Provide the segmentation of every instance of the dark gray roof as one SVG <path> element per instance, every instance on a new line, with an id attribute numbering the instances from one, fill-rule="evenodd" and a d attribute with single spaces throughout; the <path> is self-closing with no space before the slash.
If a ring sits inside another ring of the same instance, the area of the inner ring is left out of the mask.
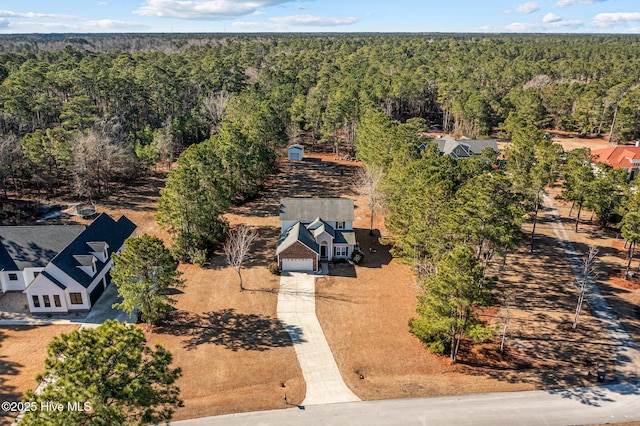
<path id="1" fill-rule="evenodd" d="M 92 250 L 88 243 L 103 241 L 108 244 L 108 254 L 109 256 L 120 248 L 124 242 L 134 231 L 136 227 L 129 219 L 123 216 L 116 222 L 110 216 L 105 213 L 101 213 L 95 220 L 62 251 L 54 258 L 51 262 L 84 287 L 89 287 L 93 278 L 77 267 L 80 266 L 75 256 L 89 255 Z M 96 258 L 96 267 L 97 271 L 101 271 L 106 263 Z"/>
<path id="2" fill-rule="evenodd" d="M 319 217 L 326 221 L 354 221 L 354 204 L 353 200 L 345 198 L 282 198 L 280 204 L 280 220 L 293 220 L 305 222 L 310 222 Z"/>
<path id="3" fill-rule="evenodd" d="M 51 260 L 83 231 L 86 227 L 82 225 L 41 225 L 39 226 L 0 226 L 0 270 L 11 270 L 15 271 L 30 267 L 45 267 Z"/>
<path id="4" fill-rule="evenodd" d="M 278 255 L 297 241 L 300 242 L 312 250 L 317 254 L 319 253 L 319 247 L 310 231 L 303 226 L 300 222 L 297 222 L 280 236 L 276 252 L 276 255 Z"/>

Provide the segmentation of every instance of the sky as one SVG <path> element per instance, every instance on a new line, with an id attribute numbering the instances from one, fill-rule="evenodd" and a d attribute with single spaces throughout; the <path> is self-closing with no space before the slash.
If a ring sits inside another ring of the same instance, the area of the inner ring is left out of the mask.
<path id="1" fill-rule="evenodd" d="M 226 32 L 233 33 L 256 32 L 443 32 L 528 33 L 640 33 L 640 0 L 376 0 L 54 0 L 0 0 L 0 34 L 39 33 L 172 32 Z"/>

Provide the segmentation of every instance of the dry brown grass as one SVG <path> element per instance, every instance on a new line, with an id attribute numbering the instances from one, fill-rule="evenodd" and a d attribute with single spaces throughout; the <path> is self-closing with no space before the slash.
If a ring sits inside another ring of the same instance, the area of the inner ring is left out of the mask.
<path id="1" fill-rule="evenodd" d="M 46 347 L 53 337 L 63 333 L 68 333 L 79 328 L 78 325 L 49 325 L 47 326 L 0 326 L 0 401 L 20 401 L 28 389 L 35 389 L 38 385 L 35 379 L 36 375 L 43 372 L 46 355 Z M 0 410 L 0 425 L 9 425 L 17 413 L 11 416 L 7 413 Z"/>
<path id="2" fill-rule="evenodd" d="M 207 269 L 189 265 L 180 266 L 187 284 L 177 296 L 176 310 L 167 324 L 148 334 L 149 343 L 160 344 L 171 350 L 174 356 L 174 365 L 181 367 L 183 374 L 178 383 L 185 406 L 177 411 L 175 420 L 236 412 L 281 408 L 285 407 L 283 398 L 285 391 L 289 400 L 296 402 L 302 402 L 305 387 L 300 368 L 288 335 L 276 318 L 277 292 L 272 291 L 278 286 L 279 280 L 262 267 L 253 267 L 244 271 L 245 285 L 254 291 L 240 292 L 236 273 L 217 260 Z"/>
<path id="3" fill-rule="evenodd" d="M 570 203 L 555 200 L 556 205 L 561 216 L 570 239 L 574 242 L 575 249 L 582 255 L 587 252 L 590 245 L 596 245 L 599 250 L 597 265 L 600 272 L 597 280 L 599 288 L 616 314 L 622 324 L 633 339 L 640 345 L 640 289 L 636 283 L 621 279 L 626 265 L 626 250 L 623 246 L 624 242 L 616 229 L 603 229 L 590 221 L 592 212 L 582 210 L 578 233 L 574 232 L 575 212 L 569 218 Z M 640 263 L 637 253 L 631 269 L 637 274 Z M 554 197 L 561 192 L 561 187 L 558 185 L 550 190 L 550 196 Z"/>
<path id="4" fill-rule="evenodd" d="M 516 295 L 515 305 L 511 310 L 511 319 L 505 354 L 498 353 L 499 342 L 480 345 L 463 344 L 458 364 L 451 364 L 448 358 L 429 354 L 417 339 L 409 333 L 408 322 L 415 314 L 416 299 L 419 289 L 408 267 L 391 259 L 387 249 L 379 243 L 377 236 L 386 232 L 382 220 L 376 220 L 375 236 L 369 236 L 367 230 L 369 212 L 363 209 L 355 214 L 359 241 L 366 258 L 364 264 L 358 267 L 340 266 L 331 271 L 331 276 L 317 280 L 316 311 L 345 381 L 360 398 L 371 399 L 444 395 L 465 393 L 535 389 L 594 384 L 594 378 L 586 376 L 590 370 L 595 373 L 596 362 L 610 374 L 614 372 L 612 349 L 597 320 L 585 308 L 578 331 L 566 330 L 575 308 L 576 291 L 570 269 L 554 238 L 549 224 L 542 220 L 538 227 L 539 238 L 536 253 L 532 256 L 525 247 L 508 258 L 507 268 L 496 290 L 496 307 L 485 311 L 484 319 L 497 326 L 502 320 L 499 297 L 509 287 Z M 363 200 L 356 198 L 356 205 L 364 205 Z M 497 267 L 489 273 L 497 273 Z"/>

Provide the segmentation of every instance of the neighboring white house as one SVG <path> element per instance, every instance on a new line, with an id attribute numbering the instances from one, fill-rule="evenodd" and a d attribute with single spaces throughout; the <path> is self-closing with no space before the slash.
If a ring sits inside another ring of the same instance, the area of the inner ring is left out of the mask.
<path id="1" fill-rule="evenodd" d="M 304 146 L 299 144 L 293 144 L 288 147 L 288 160 L 295 160 L 299 161 L 303 159 L 304 157 Z"/>
<path id="2" fill-rule="evenodd" d="M 320 261 L 329 261 L 337 258 L 348 259 L 358 247 L 353 228 L 354 212 L 354 205 L 353 200 L 344 198 L 283 198 L 280 205 L 281 234 L 276 252 L 279 268 L 285 271 L 289 270 L 312 271 L 318 270 Z"/>
<path id="3" fill-rule="evenodd" d="M 499 151 L 496 140 L 492 139 L 481 140 L 467 139 L 455 139 L 449 135 L 437 140 L 438 149 L 442 155 L 449 155 L 459 159 L 462 158 L 469 158 L 475 155 L 480 155 L 483 149 L 488 148 L 492 148 L 497 154 Z M 424 149 L 424 144 L 421 144 L 420 149 Z"/>
<path id="4" fill-rule="evenodd" d="M 123 249 L 124 240 L 133 234 L 136 226 L 123 215 L 117 222 L 103 212 L 89 226 L 60 226 L 54 225 L 32 226 L 8 226 L 0 227 L 0 283 L 3 291 L 23 291 L 27 295 L 30 311 L 34 313 L 63 313 L 89 310 L 98 299 L 110 282 L 109 271 L 113 265 L 111 258 L 112 254 Z"/>

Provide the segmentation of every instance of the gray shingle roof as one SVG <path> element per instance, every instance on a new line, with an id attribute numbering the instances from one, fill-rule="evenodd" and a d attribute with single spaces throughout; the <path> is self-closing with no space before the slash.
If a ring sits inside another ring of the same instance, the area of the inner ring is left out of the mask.
<path id="1" fill-rule="evenodd" d="M 58 255 L 53 258 L 51 262 L 84 287 L 89 287 L 93 278 L 76 266 L 80 266 L 75 256 L 88 255 L 92 250 L 88 243 L 103 241 L 109 245 L 108 252 L 109 256 L 120 248 L 126 239 L 133 233 L 136 227 L 129 219 L 123 216 L 116 222 L 110 216 L 105 213 L 101 213 L 92 223 L 65 248 Z M 106 262 L 96 259 L 96 266 L 98 272 L 102 270 Z"/>
<path id="2" fill-rule="evenodd" d="M 330 225 L 325 222 L 319 217 L 305 227 L 312 232 L 315 239 L 323 232 L 327 232 L 331 237 L 335 238 L 335 230 Z"/>
<path id="3" fill-rule="evenodd" d="M 86 227 L 82 225 L 43 225 L 39 226 L 0 226 L 0 269 L 17 271 L 30 267 L 45 267 L 51 260 L 83 231 Z"/>
<path id="4" fill-rule="evenodd" d="M 282 198 L 280 204 L 280 220 L 293 220 L 305 222 L 310 222 L 319 217 L 326 221 L 354 221 L 354 204 L 353 200 L 345 198 Z"/>
<path id="5" fill-rule="evenodd" d="M 356 243 L 355 231 L 336 231 L 336 235 L 334 240 L 334 244 L 344 244 L 355 245 Z"/>
<path id="6" fill-rule="evenodd" d="M 319 246 L 315 241 L 311 232 L 307 229 L 299 222 L 297 222 L 280 236 L 276 252 L 276 255 L 278 255 L 297 241 L 299 241 L 317 254 L 319 253 Z"/>
<path id="7" fill-rule="evenodd" d="M 479 155 L 484 148 L 491 147 L 494 151 L 499 152 L 496 140 L 492 139 L 481 140 L 471 139 L 461 139 L 457 140 L 449 136 L 445 136 L 437 141 L 439 151 L 445 155 L 452 155 L 457 147 L 462 146 L 466 152 L 462 155 L 457 156 L 463 158 L 468 158 L 467 153 L 474 155 Z"/>
<path id="8" fill-rule="evenodd" d="M 493 139 L 487 139 L 485 140 L 460 140 L 459 142 L 468 146 L 472 154 L 479 155 L 483 149 L 488 147 L 492 148 L 496 152 L 500 152 L 497 145 L 497 141 Z"/>

